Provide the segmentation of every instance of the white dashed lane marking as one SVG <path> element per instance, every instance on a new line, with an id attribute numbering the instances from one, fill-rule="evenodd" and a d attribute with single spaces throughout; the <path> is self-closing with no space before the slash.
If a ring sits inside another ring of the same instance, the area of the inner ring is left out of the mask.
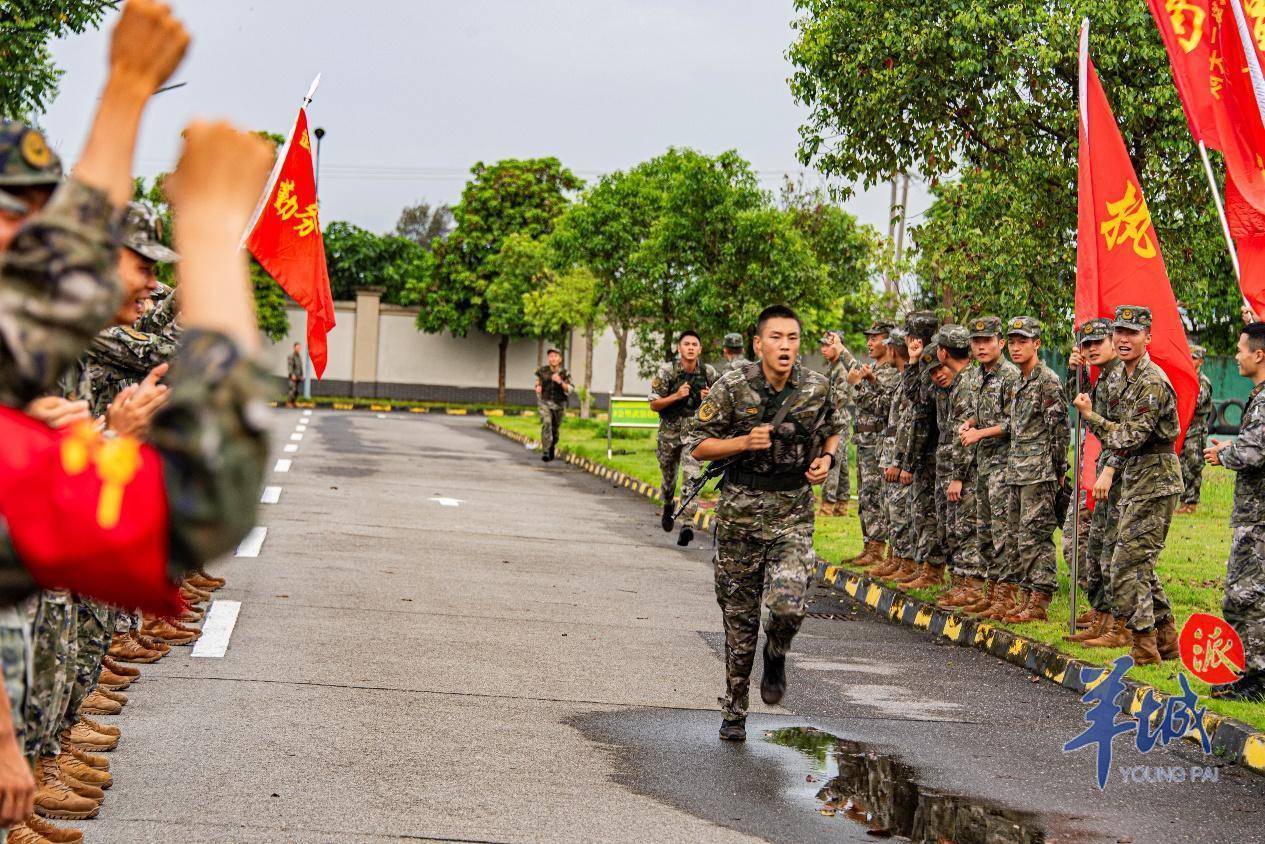
<path id="1" fill-rule="evenodd" d="M 235 557 L 258 557 L 267 534 L 267 527 L 257 526 L 252 528 L 236 549 Z"/>
<path id="2" fill-rule="evenodd" d="M 274 504 L 278 503 L 283 488 L 279 486 L 265 486 L 259 503 L 266 504 Z"/>
<path id="3" fill-rule="evenodd" d="M 283 451 L 286 453 L 297 453 L 299 448 L 297 444 L 288 444 L 284 446 Z"/>
<path id="4" fill-rule="evenodd" d="M 289 471 L 293 462 L 289 459 L 282 458 L 277 461 L 273 471 L 280 473 L 284 473 Z"/>
<path id="5" fill-rule="evenodd" d="M 290 440 L 295 442 L 302 441 L 304 435 L 300 433 L 294 433 L 290 435 Z"/>
<path id="6" fill-rule="evenodd" d="M 241 606 L 240 601 L 222 600 L 212 601 L 202 628 L 202 635 L 195 644 L 191 653 L 191 657 L 220 658 L 224 656 L 230 641 Z"/>
<path id="7" fill-rule="evenodd" d="M 458 499 L 442 497 L 432 497 L 430 500 L 446 507 L 458 507 L 462 501 Z"/>
<path id="8" fill-rule="evenodd" d="M 312 416 L 312 410 L 310 409 L 305 409 L 303 412 L 303 416 L 308 417 Z"/>

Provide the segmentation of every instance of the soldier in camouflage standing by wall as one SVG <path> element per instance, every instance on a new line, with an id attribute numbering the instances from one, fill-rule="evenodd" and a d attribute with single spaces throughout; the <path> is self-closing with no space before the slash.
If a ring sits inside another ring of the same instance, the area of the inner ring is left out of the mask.
<path id="1" fill-rule="evenodd" d="M 867 348 L 873 363 L 858 367 L 849 372 L 848 380 L 854 391 L 856 410 L 854 425 L 859 480 L 858 487 L 858 511 L 864 544 L 861 553 L 845 562 L 851 565 L 869 566 L 886 559 L 888 532 L 883 513 L 884 483 L 880 461 L 882 433 L 886 427 L 893 394 L 901 374 L 892 361 L 893 356 L 886 342 L 892 329 L 891 323 L 878 321 L 865 330 Z"/>
<path id="2" fill-rule="evenodd" d="M 536 371 L 535 391 L 538 399 L 538 409 L 541 422 L 541 435 L 542 461 L 549 462 L 555 459 L 557 443 L 564 418 L 569 395 L 573 387 L 570 374 L 562 366 L 562 356 L 559 350 L 550 347 L 547 353 L 547 364 Z"/>
<path id="3" fill-rule="evenodd" d="M 1199 345 L 1191 345 L 1191 356 L 1198 376 L 1199 388 L 1195 409 L 1187 431 L 1180 457 L 1184 488 L 1176 514 L 1192 514 L 1196 512 L 1200 497 L 1204 461 L 1203 456 L 1214 413 L 1211 382 L 1202 371 L 1207 349 Z"/>
<path id="4" fill-rule="evenodd" d="M 828 366 L 826 376 L 831 382 L 834 393 L 840 401 L 841 418 L 844 425 L 844 434 L 829 475 L 822 485 L 822 499 L 819 514 L 829 516 L 846 516 L 850 497 L 849 448 L 855 409 L 854 391 L 848 376 L 858 367 L 855 357 L 843 344 L 842 332 L 828 330 L 821 339 L 820 351 Z"/>
<path id="5" fill-rule="evenodd" d="M 293 346 L 292 351 L 287 360 L 288 378 L 288 386 L 286 406 L 291 408 L 295 407 L 300 392 L 304 374 L 304 363 L 300 344 L 296 342 Z"/>
<path id="6" fill-rule="evenodd" d="M 1207 463 L 1221 465 L 1236 473 L 1234 503 L 1230 524 L 1233 532 L 1224 589 L 1223 615 L 1243 640 L 1246 660 L 1245 673 L 1234 683 L 1213 688 L 1212 695 L 1219 698 L 1256 701 L 1265 700 L 1265 394 L 1265 323 L 1257 322 L 1245 327 L 1239 339 L 1236 357 L 1240 373 L 1254 384 L 1243 414 L 1238 439 L 1214 443 L 1204 452 Z"/>
<path id="7" fill-rule="evenodd" d="M 841 436 L 837 400 L 826 378 L 798 364 L 801 322 L 791 309 L 776 305 L 761 312 L 757 325 L 755 349 L 760 361 L 720 378 L 700 407 L 689 441 L 695 460 L 729 460 L 717 509 L 716 596 L 721 608 L 726 637 L 726 695 L 721 699 L 723 719 L 720 735 L 723 740 L 744 741 L 749 681 L 758 639 L 762 602 L 768 609 L 760 698 L 771 706 L 781 701 L 786 687 L 785 658 L 806 611 L 806 596 L 816 558 L 813 543 L 814 522 L 812 485 L 825 480 Z"/>
<path id="8" fill-rule="evenodd" d="M 1125 383 L 1119 399 L 1119 422 L 1094 412 L 1089 394 L 1079 394 L 1074 402 L 1090 430 L 1120 459 L 1121 488 L 1116 538 L 1106 569 L 1110 572 L 1113 624 L 1108 636 L 1123 645 L 1132 645 L 1130 653 L 1136 664 L 1144 665 L 1178 657 L 1177 633 L 1170 604 L 1156 573 L 1156 562 L 1165 542 L 1182 485 L 1175 445 L 1180 432 L 1176 394 L 1165 372 L 1149 358 L 1146 349 L 1151 339 L 1151 312 L 1146 307 L 1124 305 L 1116 308 L 1113 336 Z"/>
<path id="9" fill-rule="evenodd" d="M 878 578 L 892 577 L 897 572 L 914 566 L 913 557 L 916 545 L 916 537 L 911 519 L 910 487 L 899 483 L 900 472 L 897 455 L 897 434 L 903 416 L 902 386 L 908 364 L 908 354 L 905 331 L 900 327 L 893 327 L 884 343 L 888 347 L 889 358 L 896 371 L 896 377 L 886 401 L 885 425 L 882 430 L 878 458 L 881 482 L 881 524 L 887 535 L 888 557 L 874 559 L 866 570 L 869 575 Z"/>

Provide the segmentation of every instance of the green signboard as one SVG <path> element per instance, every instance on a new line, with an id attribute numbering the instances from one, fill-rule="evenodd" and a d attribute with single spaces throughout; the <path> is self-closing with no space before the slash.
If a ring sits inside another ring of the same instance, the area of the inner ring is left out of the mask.
<path id="1" fill-rule="evenodd" d="M 612 396 L 610 400 L 609 413 L 607 452 L 608 459 L 612 458 L 612 429 L 617 428 L 657 428 L 659 424 L 659 415 L 651 409 L 647 397 Z"/>

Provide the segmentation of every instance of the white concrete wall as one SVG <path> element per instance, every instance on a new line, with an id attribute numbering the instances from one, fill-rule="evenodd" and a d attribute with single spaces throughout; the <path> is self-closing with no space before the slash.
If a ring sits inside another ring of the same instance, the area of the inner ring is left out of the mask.
<path id="1" fill-rule="evenodd" d="M 336 302 L 335 307 L 336 326 L 328 336 L 328 361 L 324 377 L 328 379 L 350 381 L 352 370 L 352 353 L 356 318 L 354 302 Z M 287 309 L 290 325 L 287 335 L 281 342 L 272 344 L 265 341 L 265 358 L 270 372 L 282 377 L 288 375 L 287 359 L 295 341 L 305 345 L 306 315 L 300 308 Z"/>

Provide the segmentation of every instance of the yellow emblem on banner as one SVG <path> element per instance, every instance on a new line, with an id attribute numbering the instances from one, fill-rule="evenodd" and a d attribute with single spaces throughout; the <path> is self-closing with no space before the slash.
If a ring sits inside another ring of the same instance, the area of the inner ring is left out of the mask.
<path id="1" fill-rule="evenodd" d="M 1158 253 L 1152 232 L 1151 217 L 1144 199 L 1134 184 L 1126 181 L 1124 194 L 1118 201 L 1106 203 L 1106 209 L 1111 218 L 1100 225 L 1100 231 L 1104 236 L 1108 250 L 1113 250 L 1122 243 L 1131 242 L 1134 253 L 1145 259 L 1154 258 Z"/>

